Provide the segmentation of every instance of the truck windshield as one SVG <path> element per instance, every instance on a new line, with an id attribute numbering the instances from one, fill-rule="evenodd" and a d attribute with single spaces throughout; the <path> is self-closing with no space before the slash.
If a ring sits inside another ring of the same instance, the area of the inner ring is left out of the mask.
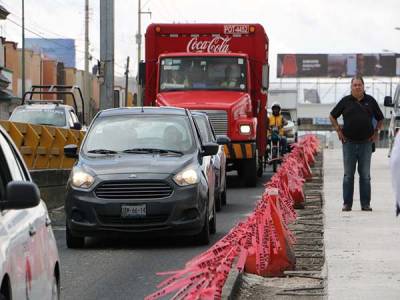
<path id="1" fill-rule="evenodd" d="M 66 126 L 66 120 L 65 111 L 61 109 L 45 108 L 39 109 L 21 108 L 16 109 L 10 117 L 10 121 L 28 123 L 42 125 L 49 125 L 53 126 L 62 127 Z"/>
<path id="2" fill-rule="evenodd" d="M 160 66 L 160 92 L 183 90 L 226 90 L 245 91 L 247 86 L 246 65 L 244 57 L 198 57 L 190 56 L 186 57 L 162 58 Z"/>

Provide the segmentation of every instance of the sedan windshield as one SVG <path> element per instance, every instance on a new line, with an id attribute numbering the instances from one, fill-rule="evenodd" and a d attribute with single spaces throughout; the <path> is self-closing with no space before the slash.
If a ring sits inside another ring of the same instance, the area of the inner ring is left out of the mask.
<path id="1" fill-rule="evenodd" d="M 160 66 L 160 92 L 183 90 L 237 90 L 242 91 L 246 89 L 246 68 L 245 59 L 241 57 L 207 57 L 209 56 L 197 57 L 190 56 L 186 57 L 162 58 Z"/>
<path id="2" fill-rule="evenodd" d="M 42 125 L 49 125 L 53 126 L 62 127 L 66 126 L 66 120 L 65 111 L 61 109 L 30 109 L 20 108 L 13 112 L 10 118 L 10 121 L 28 123 Z"/>
<path id="3" fill-rule="evenodd" d="M 167 115 L 125 115 L 123 116 L 110 116 L 97 119 L 88 133 L 83 149 L 85 153 L 106 154 L 118 153 L 135 154 L 143 154 L 180 155 L 194 151 L 194 144 L 189 122 L 187 118 L 183 116 Z"/>

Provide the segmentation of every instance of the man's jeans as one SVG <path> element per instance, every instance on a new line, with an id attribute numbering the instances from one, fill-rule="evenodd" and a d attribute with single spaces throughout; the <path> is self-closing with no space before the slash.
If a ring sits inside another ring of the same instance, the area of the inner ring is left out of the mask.
<path id="1" fill-rule="evenodd" d="M 343 144 L 344 177 L 343 180 L 343 196 L 344 204 L 352 207 L 353 202 L 354 182 L 354 176 L 357 163 L 358 165 L 360 198 L 361 206 L 364 207 L 370 205 L 371 195 L 370 170 L 372 151 L 372 142 L 360 143 L 356 143 L 348 141 Z"/>

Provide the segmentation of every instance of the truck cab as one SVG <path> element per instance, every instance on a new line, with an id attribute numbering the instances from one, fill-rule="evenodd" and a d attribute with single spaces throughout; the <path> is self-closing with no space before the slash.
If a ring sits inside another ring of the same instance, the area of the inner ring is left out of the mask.
<path id="1" fill-rule="evenodd" d="M 268 39 L 262 26 L 258 24 L 251 25 L 245 24 L 226 25 L 222 24 L 153 24 L 148 27 L 146 35 L 146 66 L 145 95 L 144 104 L 148 105 L 181 107 L 206 113 L 218 135 L 227 135 L 231 141 L 224 149 L 227 159 L 227 170 L 237 170 L 245 186 L 255 186 L 258 175 L 262 174 L 262 161 L 266 145 L 266 93 L 268 78 Z"/>

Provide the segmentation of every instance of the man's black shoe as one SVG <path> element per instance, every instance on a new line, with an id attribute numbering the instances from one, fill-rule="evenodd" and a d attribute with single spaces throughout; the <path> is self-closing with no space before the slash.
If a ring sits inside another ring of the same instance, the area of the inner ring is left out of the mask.
<path id="1" fill-rule="evenodd" d="M 363 206 L 361 210 L 364 211 L 372 211 L 372 208 L 369 206 L 364 206 L 364 208 Z"/>
<path id="2" fill-rule="evenodd" d="M 342 209 L 342 211 L 351 211 L 352 209 L 350 206 L 345 204 Z"/>

